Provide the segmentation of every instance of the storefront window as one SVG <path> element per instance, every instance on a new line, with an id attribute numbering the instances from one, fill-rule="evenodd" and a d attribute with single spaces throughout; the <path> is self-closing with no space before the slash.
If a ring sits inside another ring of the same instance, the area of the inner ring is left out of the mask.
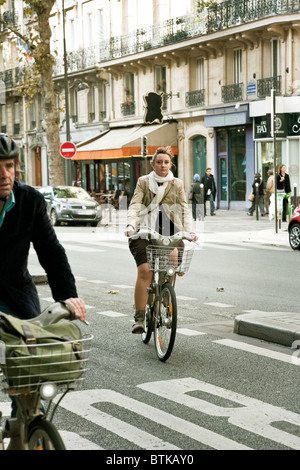
<path id="1" fill-rule="evenodd" d="M 274 145 L 272 140 L 268 142 L 257 142 L 257 170 L 262 176 L 264 183 L 267 179 L 267 174 L 269 170 L 274 170 L 274 150 L 273 152 Z M 276 141 L 276 162 L 277 168 L 281 163 L 286 163 L 284 157 L 282 156 L 286 154 L 285 149 L 286 145 L 286 141 Z"/>
<path id="2" fill-rule="evenodd" d="M 231 157 L 230 168 L 230 177 L 231 193 L 230 197 L 231 201 L 245 201 L 246 187 L 246 165 L 245 142 L 245 128 L 237 128 L 239 129 L 230 130 L 229 133 L 230 157 Z"/>
<path id="3" fill-rule="evenodd" d="M 298 196 L 300 193 L 299 162 L 300 160 L 299 151 L 300 151 L 299 146 L 299 141 L 298 139 L 296 140 L 289 140 L 289 159 L 287 171 L 290 177 L 290 180 L 292 191 L 294 190 L 294 186 L 296 183 L 297 187 L 297 190 Z"/>

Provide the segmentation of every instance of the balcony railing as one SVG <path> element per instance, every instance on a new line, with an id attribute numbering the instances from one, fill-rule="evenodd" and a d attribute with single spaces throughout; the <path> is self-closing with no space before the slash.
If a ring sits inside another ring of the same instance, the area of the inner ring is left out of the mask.
<path id="1" fill-rule="evenodd" d="M 188 92 L 186 92 L 185 100 L 186 102 L 186 107 L 191 107 L 204 105 L 204 91 L 203 89 L 201 90 L 196 90 Z"/>
<path id="2" fill-rule="evenodd" d="M 257 94 L 259 98 L 264 98 L 271 95 L 271 89 L 275 89 L 277 95 L 281 95 L 281 76 L 277 76 L 275 77 L 271 77 L 257 80 L 258 89 L 257 87 Z"/>
<path id="3" fill-rule="evenodd" d="M 242 100 L 243 86 L 242 82 L 237 84 L 233 84 L 222 86 L 222 101 L 225 102 L 232 102 Z"/>
<path id="4" fill-rule="evenodd" d="M 174 18 L 161 23 L 133 31 L 126 35 L 113 37 L 103 41 L 96 45 L 79 51 L 67 53 L 68 72 L 77 71 L 117 58 L 179 42 L 189 38 L 201 37 L 217 31 L 263 19 L 269 17 L 300 12 L 300 0 L 226 0 L 221 3 L 210 6 L 195 14 Z M 54 75 L 60 75 L 64 73 L 64 63 L 62 58 L 57 58 L 54 70 Z"/>
<path id="5" fill-rule="evenodd" d="M 135 113 L 135 103 L 130 104 L 126 103 L 121 103 L 121 113 L 123 116 L 134 115 Z"/>

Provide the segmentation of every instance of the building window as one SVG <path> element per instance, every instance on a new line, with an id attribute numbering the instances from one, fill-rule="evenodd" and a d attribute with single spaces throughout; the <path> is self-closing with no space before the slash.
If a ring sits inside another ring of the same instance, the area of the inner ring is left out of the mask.
<path id="1" fill-rule="evenodd" d="M 15 135 L 20 133 L 20 108 L 19 103 L 18 101 L 14 103 L 14 133 Z"/>
<path id="2" fill-rule="evenodd" d="M 4 103 L 1 107 L 1 132 L 6 133 L 6 106 Z"/>
<path id="3" fill-rule="evenodd" d="M 125 74 L 124 72 L 124 101 L 121 106 L 122 115 L 130 115 L 135 114 L 134 90 L 134 74 L 130 72 L 126 72 Z"/>
<path id="4" fill-rule="evenodd" d="M 271 77 L 276 77 L 280 75 L 280 40 L 278 39 L 272 39 L 270 45 L 270 65 Z"/>
<path id="5" fill-rule="evenodd" d="M 156 66 L 155 69 L 155 88 L 157 93 L 161 93 L 162 92 L 166 94 L 166 67 L 164 66 Z M 167 105 L 165 104 L 167 103 L 166 96 L 165 94 L 163 100 L 163 109 L 166 109 Z"/>
<path id="6" fill-rule="evenodd" d="M 240 49 L 235 49 L 234 52 L 234 83 L 237 84 L 242 83 L 242 50 Z"/>
<path id="7" fill-rule="evenodd" d="M 202 58 L 198 58 L 196 64 L 196 89 L 199 90 L 203 90 L 204 88 L 204 59 Z"/>

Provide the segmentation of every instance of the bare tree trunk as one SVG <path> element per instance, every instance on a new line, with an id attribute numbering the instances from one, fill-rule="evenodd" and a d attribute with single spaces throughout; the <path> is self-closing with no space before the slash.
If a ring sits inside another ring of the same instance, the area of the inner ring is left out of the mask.
<path id="1" fill-rule="evenodd" d="M 63 161 L 60 152 L 59 119 L 59 112 L 56 106 L 54 88 L 54 82 L 52 77 L 53 69 L 53 58 L 50 51 L 50 47 L 51 29 L 49 23 L 49 16 L 55 0 L 36 0 L 31 6 L 37 15 L 40 38 L 40 42 L 37 47 L 33 55 L 35 59 L 37 68 L 41 77 L 41 82 L 40 84 L 44 101 L 44 118 L 46 126 L 47 147 L 48 153 L 48 159 L 49 185 L 58 185 L 65 184 L 63 165 Z"/>

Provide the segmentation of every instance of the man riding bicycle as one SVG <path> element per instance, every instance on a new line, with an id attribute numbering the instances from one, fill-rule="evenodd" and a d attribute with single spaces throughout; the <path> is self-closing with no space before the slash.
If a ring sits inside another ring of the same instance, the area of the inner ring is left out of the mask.
<path id="1" fill-rule="evenodd" d="M 0 255 L 0 311 L 25 319 L 32 318 L 40 314 L 40 305 L 37 291 L 27 267 L 30 244 L 32 243 L 41 265 L 45 270 L 54 300 L 59 301 L 63 300 L 72 305 L 82 321 L 85 321 L 85 306 L 83 300 L 78 297 L 74 278 L 64 249 L 58 240 L 48 217 L 44 197 L 35 189 L 25 184 L 14 181 L 15 173 L 15 162 L 19 153 L 16 143 L 8 135 L 1 133 L 0 138 L 0 244 L 1 248 Z"/>

